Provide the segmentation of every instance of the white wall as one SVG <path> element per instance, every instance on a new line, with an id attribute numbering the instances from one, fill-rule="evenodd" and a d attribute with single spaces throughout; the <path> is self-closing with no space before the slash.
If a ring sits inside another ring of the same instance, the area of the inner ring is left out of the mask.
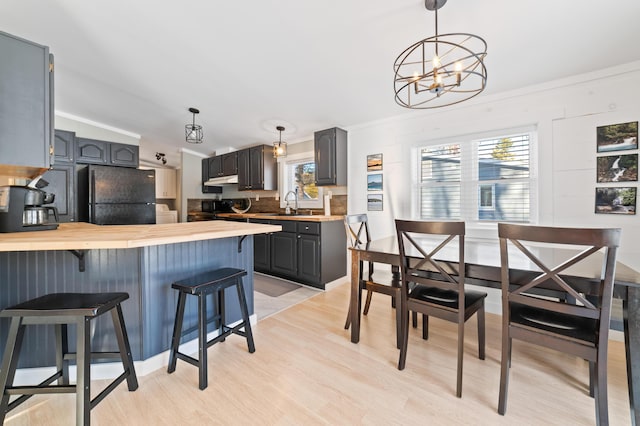
<path id="1" fill-rule="evenodd" d="M 538 129 L 538 223 L 544 225 L 598 227 L 619 227 L 624 230 L 618 259 L 636 270 L 640 270 L 640 218 L 636 215 L 594 214 L 595 193 L 596 184 L 596 126 L 640 120 L 640 61 L 627 65 L 549 83 L 494 97 L 487 96 L 454 106 L 428 111 L 422 111 L 369 124 L 348 128 L 349 181 L 348 192 L 348 214 L 366 212 L 375 238 L 394 235 L 394 218 L 417 218 L 417 207 L 411 204 L 417 178 L 417 165 L 411 154 L 419 147 L 436 143 L 446 138 L 532 125 Z M 378 212 L 367 212 L 366 198 L 366 155 L 383 153 L 383 179 L 384 211 Z M 500 313 L 499 296 L 491 291 L 486 310 Z M 489 234 L 497 238 L 497 231 L 491 230 Z M 629 182 L 629 186 L 638 186 L 638 182 Z"/>

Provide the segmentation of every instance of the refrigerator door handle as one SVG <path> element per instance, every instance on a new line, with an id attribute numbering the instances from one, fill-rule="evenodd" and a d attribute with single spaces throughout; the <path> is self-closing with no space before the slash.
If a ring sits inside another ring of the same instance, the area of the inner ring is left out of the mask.
<path id="1" fill-rule="evenodd" d="M 96 197 L 95 190 L 95 170 L 91 170 L 90 181 L 90 207 L 89 212 L 90 216 L 89 220 L 90 224 L 95 222 L 95 201 Z"/>

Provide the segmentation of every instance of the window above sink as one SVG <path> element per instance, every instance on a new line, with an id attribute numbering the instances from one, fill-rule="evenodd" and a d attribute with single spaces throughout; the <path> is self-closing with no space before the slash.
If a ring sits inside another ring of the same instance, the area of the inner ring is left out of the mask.
<path id="1" fill-rule="evenodd" d="M 323 208 L 323 188 L 315 185 L 315 166 L 313 152 L 299 154 L 288 156 L 280 159 L 278 164 L 280 181 L 279 186 L 280 207 L 285 208 L 287 204 L 285 197 L 290 191 L 295 192 L 298 188 L 298 209 Z M 291 193 L 288 198 L 290 208 L 294 208 L 295 203 Z"/>

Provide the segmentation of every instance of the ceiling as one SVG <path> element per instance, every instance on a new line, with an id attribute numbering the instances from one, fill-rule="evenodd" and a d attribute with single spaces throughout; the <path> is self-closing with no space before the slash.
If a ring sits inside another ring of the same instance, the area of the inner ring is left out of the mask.
<path id="1" fill-rule="evenodd" d="M 237 1 L 203 0 L 162 1 L 152 0 L 115 0 L 96 2 L 81 0 L 1 0 L 0 5 L 0 30 L 49 46 L 56 58 L 55 110 L 140 135 L 141 158 L 155 162 L 155 151 L 165 151 L 170 165 L 177 166 L 181 148 L 209 155 L 260 143 L 271 143 L 279 138 L 275 126 L 284 125 L 283 139 L 291 143 L 311 139 L 314 131 L 336 126 L 347 127 L 412 112 L 395 104 L 393 94 L 393 62 L 408 45 L 434 34 L 434 13 L 425 9 L 423 0 L 324 0 L 320 1 L 282 0 Z M 640 60 L 640 48 L 634 45 L 640 40 L 640 0 L 597 1 L 593 0 L 570 0 L 543 2 L 528 0 L 450 0 L 439 12 L 439 32 L 469 32 L 483 37 L 487 43 L 488 88 L 478 98 L 531 85 Z M 201 110 L 195 121 L 204 127 L 204 143 L 198 146 L 184 142 L 184 125 L 191 122 L 190 106 Z"/>

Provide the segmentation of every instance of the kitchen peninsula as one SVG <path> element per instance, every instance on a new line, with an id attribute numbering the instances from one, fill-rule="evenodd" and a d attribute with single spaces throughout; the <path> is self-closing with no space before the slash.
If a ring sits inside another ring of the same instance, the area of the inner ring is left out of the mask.
<path id="1" fill-rule="evenodd" d="M 134 360 L 146 360 L 167 350 L 170 346 L 177 296 L 171 288 L 172 282 L 206 270 L 227 266 L 245 269 L 248 274 L 244 279 L 249 310 L 253 313 L 253 235 L 280 231 L 281 227 L 277 225 L 219 221 L 146 225 L 117 225 L 103 226 L 84 223 L 62 223 L 57 230 L 33 232 L 4 233 L 0 235 L 0 309 L 50 292 L 127 292 L 131 296 L 122 306 Z M 20 367 L 38 367 L 54 365 L 55 361 L 51 353 L 36 349 L 54 344 L 52 331 L 39 325 L 35 332 L 25 335 L 25 349 Z M 92 340 L 93 350 L 113 350 L 114 344 L 109 322 L 98 322 Z M 227 319 L 233 321 L 241 319 L 236 294 L 227 293 Z M 188 328 L 196 324 L 196 304 L 187 304 L 184 327 Z M 0 327 L 0 347 L 4 347 L 9 323 L 1 322 Z M 196 334 L 192 333 L 184 341 L 195 339 Z"/>

